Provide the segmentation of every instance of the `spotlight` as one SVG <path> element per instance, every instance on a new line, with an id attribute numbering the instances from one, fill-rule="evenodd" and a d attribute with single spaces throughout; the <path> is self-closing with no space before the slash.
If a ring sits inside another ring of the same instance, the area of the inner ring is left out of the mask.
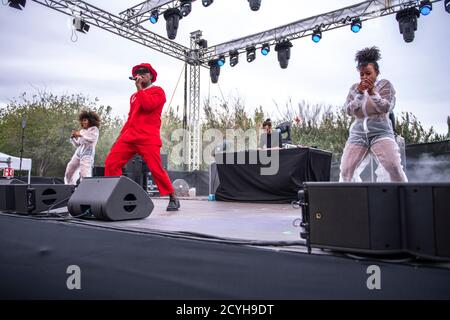
<path id="1" fill-rule="evenodd" d="M 26 2 L 26 0 L 9 0 L 8 3 L 8 4 L 10 7 L 18 9 L 18 10 L 22 10 L 23 7 L 24 9 Z"/>
<path id="2" fill-rule="evenodd" d="M 255 60 L 256 56 L 255 50 L 255 46 L 250 46 L 252 47 L 248 47 L 246 48 L 247 54 L 247 60 L 249 63 Z"/>
<path id="3" fill-rule="evenodd" d="M 275 45 L 275 51 L 277 51 L 278 55 L 278 60 L 282 69 L 286 69 L 288 67 L 288 63 L 290 58 L 290 48 L 292 47 L 292 43 L 288 40 L 287 40 L 280 42 Z"/>
<path id="4" fill-rule="evenodd" d="M 224 55 L 220 55 L 217 61 L 218 66 L 220 67 L 224 66 L 225 62 L 225 57 Z"/>
<path id="5" fill-rule="evenodd" d="M 230 58 L 230 66 L 233 67 L 237 65 L 239 61 L 239 52 L 237 50 L 233 50 L 229 52 Z"/>
<path id="6" fill-rule="evenodd" d="M 352 20 L 351 27 L 352 32 L 357 33 L 361 30 L 362 26 L 362 22 L 361 22 L 360 18 L 355 18 Z"/>
<path id="7" fill-rule="evenodd" d="M 197 41 L 197 43 L 199 46 L 200 47 L 204 49 L 206 49 L 208 47 L 208 43 L 207 40 L 203 39 L 201 39 Z"/>
<path id="8" fill-rule="evenodd" d="M 250 7 L 252 11 L 258 11 L 260 9 L 261 1 L 262 0 L 248 0 Z"/>
<path id="9" fill-rule="evenodd" d="M 261 49 L 261 54 L 265 56 L 268 55 L 269 51 L 270 53 L 270 45 L 267 43 L 263 44 L 263 45 Z"/>
<path id="10" fill-rule="evenodd" d="M 420 13 L 424 16 L 425 16 L 431 13 L 432 9 L 432 5 L 431 1 L 427 0 L 424 0 L 420 2 L 420 6 L 419 7 Z"/>
<path id="11" fill-rule="evenodd" d="M 213 2 L 213 0 L 202 0 L 202 3 L 204 7 L 206 7 L 210 6 Z"/>
<path id="12" fill-rule="evenodd" d="M 73 20 L 73 25 L 75 29 L 76 30 L 83 33 L 87 33 L 89 31 L 90 27 L 85 21 L 80 18 L 82 17 L 74 17 Z"/>
<path id="13" fill-rule="evenodd" d="M 400 33 L 403 35 L 404 41 L 408 43 L 414 41 L 414 33 L 417 29 L 417 19 L 420 15 L 419 10 L 414 7 L 409 8 L 399 11 L 396 15 L 396 19 L 399 23 Z"/>
<path id="14" fill-rule="evenodd" d="M 180 0 L 180 11 L 182 16 L 185 17 L 191 12 L 192 6 L 192 0 Z"/>
<path id="15" fill-rule="evenodd" d="M 151 16 L 150 16 L 149 20 L 152 24 L 156 24 L 157 23 L 159 18 L 159 14 L 158 10 L 155 10 L 151 12 Z"/>
<path id="16" fill-rule="evenodd" d="M 164 17 L 166 20 L 166 27 L 168 38 L 173 41 L 176 37 L 179 24 L 179 20 L 183 17 L 182 16 L 179 9 L 175 8 L 170 8 L 164 12 Z"/>
<path id="17" fill-rule="evenodd" d="M 318 28 L 314 29 L 312 36 L 312 41 L 316 43 L 317 43 L 321 40 L 322 36 L 322 33 L 320 27 L 316 27 Z"/>
<path id="18" fill-rule="evenodd" d="M 218 82 L 218 80 L 220 73 L 220 68 L 218 64 L 218 60 L 216 59 L 209 61 L 208 64 L 210 68 L 210 77 L 213 84 L 214 82 L 214 84 Z"/>
<path id="19" fill-rule="evenodd" d="M 450 0 L 445 0 L 444 4 L 445 8 L 445 9 L 449 14 L 450 12 Z"/>

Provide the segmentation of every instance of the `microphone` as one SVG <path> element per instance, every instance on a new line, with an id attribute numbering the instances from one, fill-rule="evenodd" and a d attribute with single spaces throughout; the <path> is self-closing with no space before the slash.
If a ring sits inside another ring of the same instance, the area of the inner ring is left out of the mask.
<path id="1" fill-rule="evenodd" d="M 130 75 L 129 79 L 133 81 L 136 81 L 138 79 L 135 77 L 131 77 Z"/>

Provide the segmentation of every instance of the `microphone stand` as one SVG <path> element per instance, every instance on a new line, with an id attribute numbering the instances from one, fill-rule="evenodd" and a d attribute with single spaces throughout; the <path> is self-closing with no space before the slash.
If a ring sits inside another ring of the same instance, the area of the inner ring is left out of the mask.
<path id="1" fill-rule="evenodd" d="M 26 125 L 26 117 L 24 113 L 22 116 L 21 128 L 22 127 L 21 145 L 20 156 L 19 176 L 19 180 L 21 180 L 21 176 L 22 172 L 21 173 L 22 167 L 22 163 L 24 147 L 24 137 L 25 137 L 24 133 Z"/>

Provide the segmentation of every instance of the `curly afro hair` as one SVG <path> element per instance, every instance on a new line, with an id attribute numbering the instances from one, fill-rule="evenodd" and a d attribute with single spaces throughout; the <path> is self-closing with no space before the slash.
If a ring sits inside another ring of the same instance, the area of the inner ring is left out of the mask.
<path id="1" fill-rule="evenodd" d="M 357 63 L 357 68 L 359 71 L 362 67 L 366 67 L 369 64 L 373 64 L 374 67 L 376 72 L 379 73 L 379 67 L 378 62 L 381 58 L 380 50 L 376 47 L 375 46 L 370 48 L 365 48 L 357 52 L 355 56 L 355 60 Z"/>
<path id="2" fill-rule="evenodd" d="M 89 123 L 89 127 L 95 126 L 98 128 L 100 125 L 100 119 L 96 112 L 92 111 L 82 110 L 79 116 L 79 120 L 80 122 L 84 119 L 88 119 Z"/>

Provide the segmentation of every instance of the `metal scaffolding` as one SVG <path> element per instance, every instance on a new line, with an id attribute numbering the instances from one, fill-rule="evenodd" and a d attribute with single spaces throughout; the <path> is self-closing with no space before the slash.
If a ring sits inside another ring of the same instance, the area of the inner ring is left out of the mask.
<path id="1" fill-rule="evenodd" d="M 186 57 L 189 51 L 188 48 L 152 32 L 139 25 L 126 20 L 89 4 L 83 1 L 47 0 L 32 0 L 35 2 L 60 12 L 69 16 L 76 16 L 80 17 L 86 22 L 90 24 L 150 48 L 161 52 L 182 61 L 186 61 Z"/>
<path id="2" fill-rule="evenodd" d="M 199 44 L 199 41 L 202 37 L 202 31 L 196 31 L 191 33 L 190 41 L 191 51 L 191 59 L 195 62 L 190 64 L 189 69 L 189 129 L 188 133 L 190 137 L 188 149 L 188 170 L 190 171 L 199 170 L 201 163 L 201 140 L 200 133 L 201 129 L 200 116 L 200 63 L 198 63 L 201 52 Z"/>

